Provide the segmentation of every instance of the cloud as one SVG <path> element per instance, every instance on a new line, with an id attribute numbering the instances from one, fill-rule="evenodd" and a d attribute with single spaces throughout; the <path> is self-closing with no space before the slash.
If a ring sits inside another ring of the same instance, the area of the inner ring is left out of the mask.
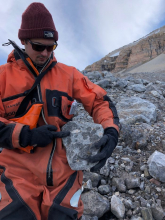
<path id="1" fill-rule="evenodd" d="M 54 52 L 58 61 L 70 65 L 74 66 L 82 71 L 87 66 L 100 59 L 112 51 L 118 48 L 134 41 L 142 37 L 157 28 L 161 22 L 162 25 L 165 9 L 165 2 L 162 0 L 140 0 L 136 1 L 124 0 L 92 0 L 88 1 L 80 0 L 51 0 L 43 1 L 45 0 L 37 1 L 34 2 L 43 2 L 51 13 L 55 22 L 55 25 L 59 33 L 58 49 Z M 1 0 L 0 5 L 0 21 L 1 19 L 0 27 L 1 31 L 0 40 L 0 44 L 7 42 L 7 39 L 11 39 L 18 43 L 21 46 L 18 36 L 18 30 L 21 24 L 21 16 L 23 12 L 32 1 L 12 0 L 6 0 L 5 4 Z M 11 45 L 7 47 L 0 47 L 0 61 L 2 64 L 12 49 Z"/>
<path id="2" fill-rule="evenodd" d="M 124 0 L 125 1 L 120 0 L 116 1 L 112 0 L 107 0 L 97 1 L 96 5 L 94 0 L 92 0 L 87 3 L 83 3 L 83 9 L 86 13 L 86 19 L 84 19 L 84 24 L 84 28 L 89 36 L 88 43 L 94 47 L 93 50 L 95 50 L 96 54 L 106 54 L 118 48 L 134 41 L 142 37 L 152 31 L 155 26 L 162 20 L 162 13 L 163 15 L 162 7 L 163 1 L 159 0 L 158 1 L 152 0 L 140 0 L 136 1 Z M 96 49 L 95 45 L 99 45 Z M 87 19 L 90 22 L 86 22 Z"/>

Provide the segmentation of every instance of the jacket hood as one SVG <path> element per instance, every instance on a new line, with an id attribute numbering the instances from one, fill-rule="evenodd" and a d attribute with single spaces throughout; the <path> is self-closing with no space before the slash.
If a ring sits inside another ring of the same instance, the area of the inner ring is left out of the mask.
<path id="1" fill-rule="evenodd" d="M 14 53 L 14 49 L 8 56 L 7 62 L 10 63 L 8 62 L 13 62 L 15 60 Z"/>

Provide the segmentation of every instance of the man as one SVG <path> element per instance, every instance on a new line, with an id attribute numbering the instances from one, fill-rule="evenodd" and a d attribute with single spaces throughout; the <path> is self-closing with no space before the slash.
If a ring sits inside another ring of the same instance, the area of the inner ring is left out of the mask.
<path id="1" fill-rule="evenodd" d="M 104 135 L 98 143 L 96 147 L 101 147 L 101 151 L 96 155 L 89 158 L 89 162 L 98 162 L 90 171 L 95 172 L 105 164 L 106 160 L 112 153 L 117 144 L 118 138 L 118 118 L 116 110 L 113 104 L 103 89 L 89 81 L 90 80 L 74 68 L 56 62 L 53 52 L 57 45 L 58 33 L 56 29 L 50 13 L 42 3 L 31 3 L 22 16 L 22 23 L 18 33 L 19 38 L 25 47 L 25 51 L 20 49 L 13 41 L 9 41 L 15 48 L 11 53 L 8 58 L 7 64 L 0 66 L 0 145 L 3 149 L 0 155 L 0 167 L 1 171 L 0 186 L 0 220 L 63 220 L 80 219 L 83 213 L 83 205 L 81 199 L 78 197 L 78 207 L 73 207 L 70 201 L 73 195 L 81 188 L 83 175 L 81 171 L 73 171 L 69 166 L 66 157 L 66 152 L 62 145 L 62 137 L 69 135 L 69 132 L 64 132 L 60 131 L 63 125 L 74 117 L 68 113 L 74 99 L 82 103 L 96 123 L 100 123 L 104 129 Z"/>

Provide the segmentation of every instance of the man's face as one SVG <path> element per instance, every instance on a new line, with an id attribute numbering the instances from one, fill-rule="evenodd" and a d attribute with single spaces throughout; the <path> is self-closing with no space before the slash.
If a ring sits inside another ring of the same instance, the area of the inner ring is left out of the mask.
<path id="1" fill-rule="evenodd" d="M 48 52 L 46 48 L 45 50 L 40 52 L 41 51 L 37 51 L 33 50 L 31 43 L 27 40 L 27 42 L 26 42 L 23 40 L 21 40 L 22 45 L 26 46 L 25 47 L 25 51 L 34 63 L 38 64 L 39 65 L 43 65 L 51 55 L 52 52 Z M 52 39 L 30 39 L 31 42 L 36 43 L 42 44 L 45 45 L 52 45 L 54 44 L 54 40 Z"/>

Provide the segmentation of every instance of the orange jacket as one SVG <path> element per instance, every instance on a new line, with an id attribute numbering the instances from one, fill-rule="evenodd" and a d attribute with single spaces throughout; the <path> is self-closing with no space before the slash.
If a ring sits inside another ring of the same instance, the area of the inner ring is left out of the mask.
<path id="1" fill-rule="evenodd" d="M 106 91 L 93 83 L 85 76 L 73 67 L 67 66 L 61 63 L 57 63 L 43 78 L 40 83 L 40 87 L 43 104 L 45 118 L 48 124 L 57 126 L 58 132 L 62 126 L 74 116 L 69 114 L 69 107 L 74 99 L 82 103 L 85 109 L 93 118 L 95 123 L 98 123 L 102 125 L 104 129 L 108 127 L 113 127 L 117 130 L 119 130 L 116 120 L 118 121 L 118 116 L 114 115 L 114 111 L 108 101 L 105 101 Z M 13 51 L 9 56 L 7 64 L 0 66 L 0 125 L 6 124 L 10 131 L 10 147 L 2 146 L 1 147 L 13 149 L 11 148 L 19 148 L 19 137 L 21 129 L 24 125 L 20 123 L 14 123 L 8 120 L 13 118 L 18 108 L 26 93 L 32 86 L 35 80 L 34 76 L 28 69 L 21 59 L 16 59 Z M 45 124 L 40 116 L 39 125 Z M 57 148 L 61 146 L 61 141 L 57 140 Z M 30 61 L 29 62 L 38 75 L 38 72 Z M 48 65 L 53 61 L 56 61 L 55 56 Z"/>
<path id="2" fill-rule="evenodd" d="M 41 205 L 40 201 L 36 202 L 36 198 L 30 195 L 39 195 L 42 191 L 45 198 L 39 211 L 42 207 L 44 215 L 43 219 L 47 219 L 49 208 L 53 205 L 54 198 L 59 197 L 61 190 L 65 189 L 69 181 L 70 188 L 66 191 L 66 195 L 62 197 L 60 205 L 65 207 L 75 209 L 78 213 L 78 219 L 83 214 L 83 205 L 80 199 L 77 209 L 70 206 L 70 199 L 77 190 L 81 188 L 83 176 L 82 171 L 74 172 L 69 166 L 67 162 L 66 153 L 62 145 L 62 140 L 59 138 L 56 139 L 56 149 L 52 142 L 44 148 L 36 147 L 32 155 L 21 150 L 19 143 L 19 137 L 23 124 L 13 119 L 23 99 L 34 83 L 35 77 L 29 70 L 21 59 L 13 51 L 9 56 L 7 64 L 0 66 L 0 147 L 5 148 L 0 155 L 0 165 L 6 169 L 5 174 L 13 182 L 13 186 L 39 219 L 41 214 L 36 207 L 37 204 Z M 42 78 L 40 83 L 39 94 L 42 98 L 44 114 L 46 120 L 48 124 L 57 126 L 59 132 L 63 125 L 72 119 L 73 115 L 68 114 L 71 103 L 75 99 L 83 104 L 85 108 L 93 118 L 95 123 L 101 123 L 104 128 L 113 127 L 118 131 L 118 117 L 115 107 L 111 101 L 106 95 L 106 91 L 93 83 L 86 77 L 74 68 L 58 63 Z M 39 74 L 33 65 L 29 58 L 27 58 L 28 62 L 35 71 L 37 76 Z M 40 115 L 38 125 L 40 126 L 44 124 L 43 118 Z M 53 57 L 46 68 L 50 65 L 52 61 L 57 61 Z M 30 184 L 25 181 L 27 177 L 30 179 Z M 52 188 L 47 188 L 44 186 L 55 186 Z M 4 183 L 2 192 L 5 193 Z M 49 189 L 53 195 L 50 197 Z M 77 179 L 71 179 L 73 175 Z M 31 182 L 34 177 L 34 183 Z M 2 193 L 2 198 L 5 196 Z"/>

